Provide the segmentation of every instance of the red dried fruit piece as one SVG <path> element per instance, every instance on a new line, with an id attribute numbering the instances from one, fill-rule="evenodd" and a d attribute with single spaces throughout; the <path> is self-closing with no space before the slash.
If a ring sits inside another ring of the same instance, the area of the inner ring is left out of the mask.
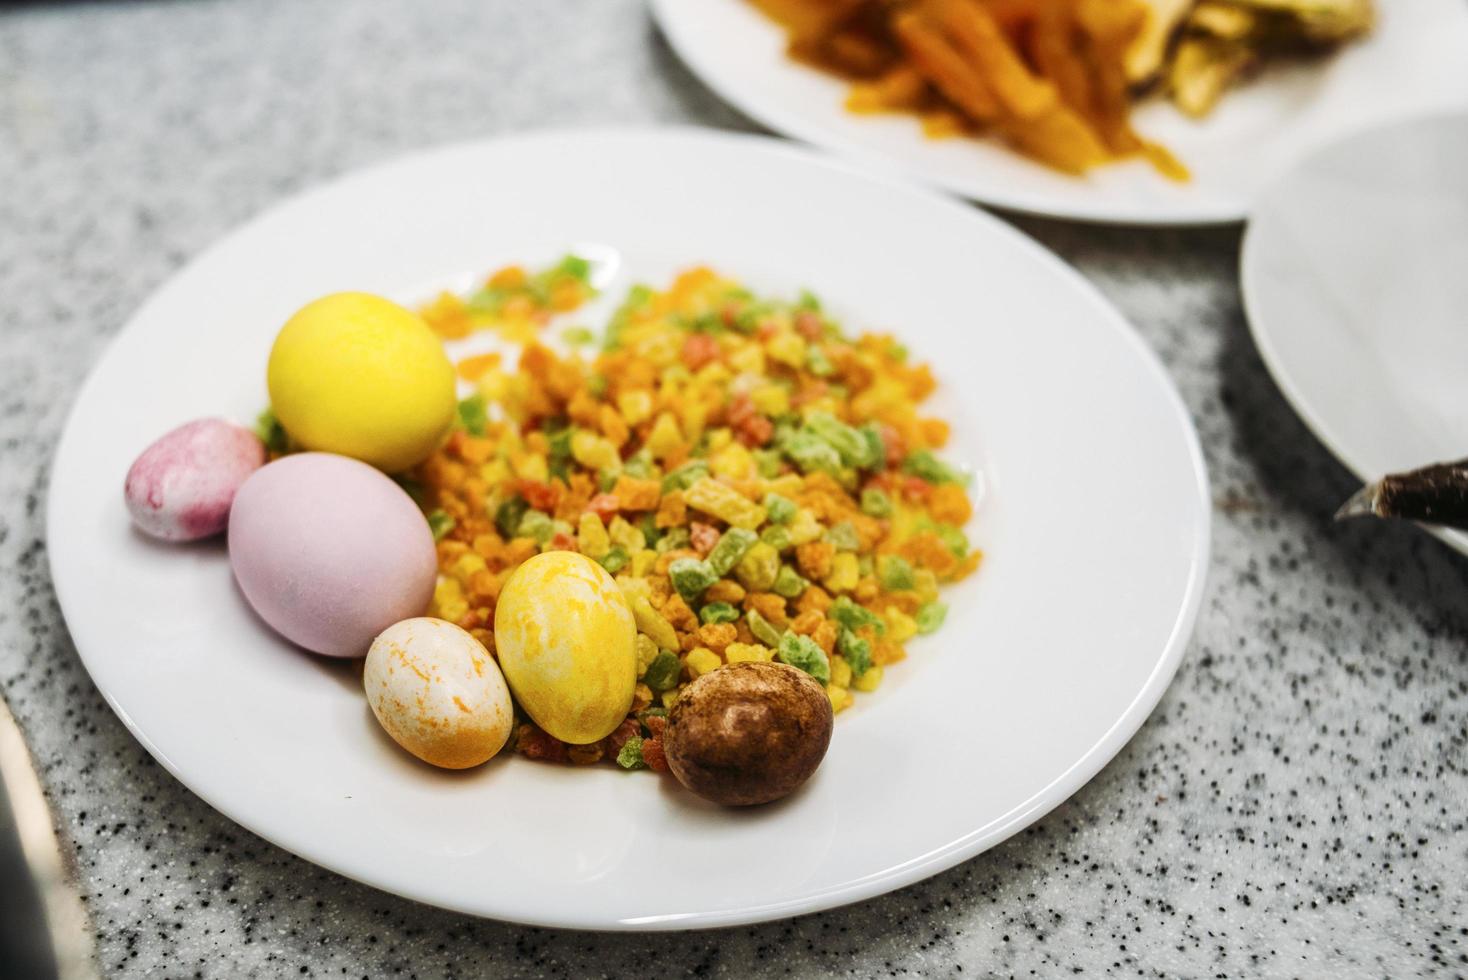
<path id="1" fill-rule="evenodd" d="M 695 371 L 718 358 L 720 352 L 720 348 L 717 340 L 709 334 L 699 333 L 693 333 L 688 335 L 684 343 L 681 356 L 683 361 L 688 368 Z"/>
<path id="2" fill-rule="evenodd" d="M 562 532 L 556 532 L 549 541 L 549 550 L 572 551 L 579 551 L 575 537 L 569 534 Z"/>
<path id="3" fill-rule="evenodd" d="M 765 416 L 755 415 L 735 425 L 736 436 L 743 445 L 750 448 L 757 448 L 765 446 L 773 436 L 774 428 L 773 422 Z"/>
<path id="4" fill-rule="evenodd" d="M 879 432 L 885 449 L 886 463 L 888 467 L 893 468 L 899 467 L 906 456 L 906 442 L 896 428 L 884 423 L 879 426 Z"/>
<path id="5" fill-rule="evenodd" d="M 669 769 L 662 742 L 659 738 L 648 738 L 642 744 L 642 753 L 644 761 L 650 769 L 660 773 L 667 773 Z"/>
<path id="6" fill-rule="evenodd" d="M 932 485 L 918 477 L 910 476 L 903 481 L 903 493 L 907 498 L 916 502 L 921 502 L 927 499 L 933 489 Z"/>
<path id="7" fill-rule="evenodd" d="M 546 512 L 554 511 L 562 496 L 563 490 L 560 485 L 541 482 L 522 478 L 519 482 L 519 492 L 533 508 Z"/>
<path id="8" fill-rule="evenodd" d="M 567 745 L 542 730 L 531 725 L 522 730 L 516 746 L 521 753 L 531 759 L 560 763 L 567 762 Z"/>
<path id="9" fill-rule="evenodd" d="M 803 311 L 794 316 L 794 328 L 807 339 L 813 341 L 821 339 L 823 331 L 823 325 L 820 317 L 815 313 L 808 311 Z"/>
<path id="10" fill-rule="evenodd" d="M 617 514 L 621 508 L 620 499 L 613 494 L 601 493 L 590 499 L 586 509 L 601 518 L 604 524 L 609 522 L 611 518 Z"/>
<path id="11" fill-rule="evenodd" d="M 650 715 L 645 718 L 644 723 L 650 733 L 650 737 L 654 739 L 661 740 L 666 729 L 668 722 L 667 718 L 663 716 Z"/>
<path id="12" fill-rule="evenodd" d="M 748 393 L 740 393 L 731 400 L 727 412 L 727 420 L 732 425 L 736 425 L 757 414 L 752 398 Z"/>

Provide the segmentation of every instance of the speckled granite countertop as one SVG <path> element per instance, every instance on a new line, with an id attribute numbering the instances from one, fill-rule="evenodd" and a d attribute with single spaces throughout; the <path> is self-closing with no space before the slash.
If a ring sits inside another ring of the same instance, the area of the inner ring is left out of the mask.
<path id="1" fill-rule="evenodd" d="M 69 403 L 85 372 L 133 309 L 189 256 L 267 204 L 319 180 L 427 143 L 551 124 L 675 122 L 749 128 L 677 65 L 636 0 L 439 0 L 420 2 L 182 1 L 0 7 L 0 628 L 0 681 L 34 749 L 63 831 L 75 848 L 107 975 L 391 977 L 699 975 L 1122 976 L 1412 976 L 1468 974 L 1468 563 L 1410 527 L 1331 525 L 1327 514 L 1353 483 L 1293 416 L 1250 345 L 1236 286 L 1237 231 L 1149 232 L 1020 219 L 1016 223 L 1081 268 L 1128 314 L 1162 355 L 1199 423 L 1217 500 L 1210 588 L 1187 660 L 1156 713 L 1119 757 L 1078 796 L 1011 842 L 924 883 L 845 909 L 765 926 L 682 936 L 608 936 L 527 929 L 448 914 L 371 890 L 304 863 L 232 825 L 169 777 L 126 732 L 93 688 L 71 645 L 48 580 L 43 530 L 48 464 Z"/>

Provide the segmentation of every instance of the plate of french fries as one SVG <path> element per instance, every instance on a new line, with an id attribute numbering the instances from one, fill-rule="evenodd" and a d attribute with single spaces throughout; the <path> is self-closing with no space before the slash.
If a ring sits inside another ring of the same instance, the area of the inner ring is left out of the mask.
<path id="1" fill-rule="evenodd" d="M 1229 223 L 1245 219 L 1258 190 L 1317 145 L 1364 126 L 1468 103 L 1468 4 L 1460 0 L 650 0 L 669 44 L 702 80 L 736 108 L 776 131 L 997 207 L 1088 221 L 1161 225 Z"/>

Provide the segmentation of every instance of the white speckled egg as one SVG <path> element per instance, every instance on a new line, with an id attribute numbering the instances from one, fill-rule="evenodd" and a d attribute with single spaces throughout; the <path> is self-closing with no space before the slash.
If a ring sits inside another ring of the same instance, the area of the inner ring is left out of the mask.
<path id="1" fill-rule="evenodd" d="M 305 453 L 284 457 L 257 470 L 236 493 L 227 530 L 231 565 L 243 594 L 262 619 L 286 638 L 313 652 L 340 657 L 364 657 L 375 636 L 397 621 L 422 614 L 430 603 L 437 576 L 436 551 L 426 519 L 405 491 L 381 472 L 355 459 L 324 453 Z"/>
<path id="2" fill-rule="evenodd" d="M 384 729 L 400 746 L 427 763 L 449 769 L 464 769 L 479 765 L 496 755 L 507 741 L 514 721 L 509 690 L 495 661 L 482 644 L 462 628 L 442 620 L 423 617 L 398 622 L 380 634 L 370 646 L 364 668 L 364 686 L 369 706 Z"/>

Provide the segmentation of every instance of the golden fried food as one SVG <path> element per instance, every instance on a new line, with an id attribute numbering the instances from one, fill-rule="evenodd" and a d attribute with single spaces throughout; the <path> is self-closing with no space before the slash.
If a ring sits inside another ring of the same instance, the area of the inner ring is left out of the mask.
<path id="1" fill-rule="evenodd" d="M 1139 157 L 1172 179 L 1187 180 L 1187 169 L 1164 148 L 1143 138 L 1131 127 L 1130 112 L 1137 99 L 1152 89 L 1166 94 L 1188 116 L 1206 116 L 1230 86 L 1269 58 L 1327 49 L 1368 31 L 1375 18 L 1371 0 L 751 0 L 787 30 L 791 56 L 851 81 L 846 107 L 856 113 L 899 112 L 917 114 L 927 135 L 990 134 L 1051 167 L 1077 175 L 1110 161 Z"/>
<path id="2" fill-rule="evenodd" d="M 1250 70 L 1257 62 L 1257 54 L 1245 43 L 1201 36 L 1188 36 L 1180 41 L 1168 70 L 1166 81 L 1171 100 L 1181 111 L 1195 118 L 1202 118 L 1210 113 L 1230 85 Z"/>
<path id="3" fill-rule="evenodd" d="M 1177 30 L 1197 0 L 1143 0 L 1147 10 L 1142 29 L 1129 47 L 1125 57 L 1125 68 L 1128 81 L 1132 86 L 1142 86 L 1157 78 L 1163 70 Z"/>
<path id="4" fill-rule="evenodd" d="M 1327 50 L 1368 31 L 1375 21 L 1371 0 L 1198 0 L 1184 18 L 1170 63 L 1166 67 L 1166 88 L 1175 105 L 1190 116 L 1201 117 L 1211 112 L 1228 88 L 1270 59 Z"/>

